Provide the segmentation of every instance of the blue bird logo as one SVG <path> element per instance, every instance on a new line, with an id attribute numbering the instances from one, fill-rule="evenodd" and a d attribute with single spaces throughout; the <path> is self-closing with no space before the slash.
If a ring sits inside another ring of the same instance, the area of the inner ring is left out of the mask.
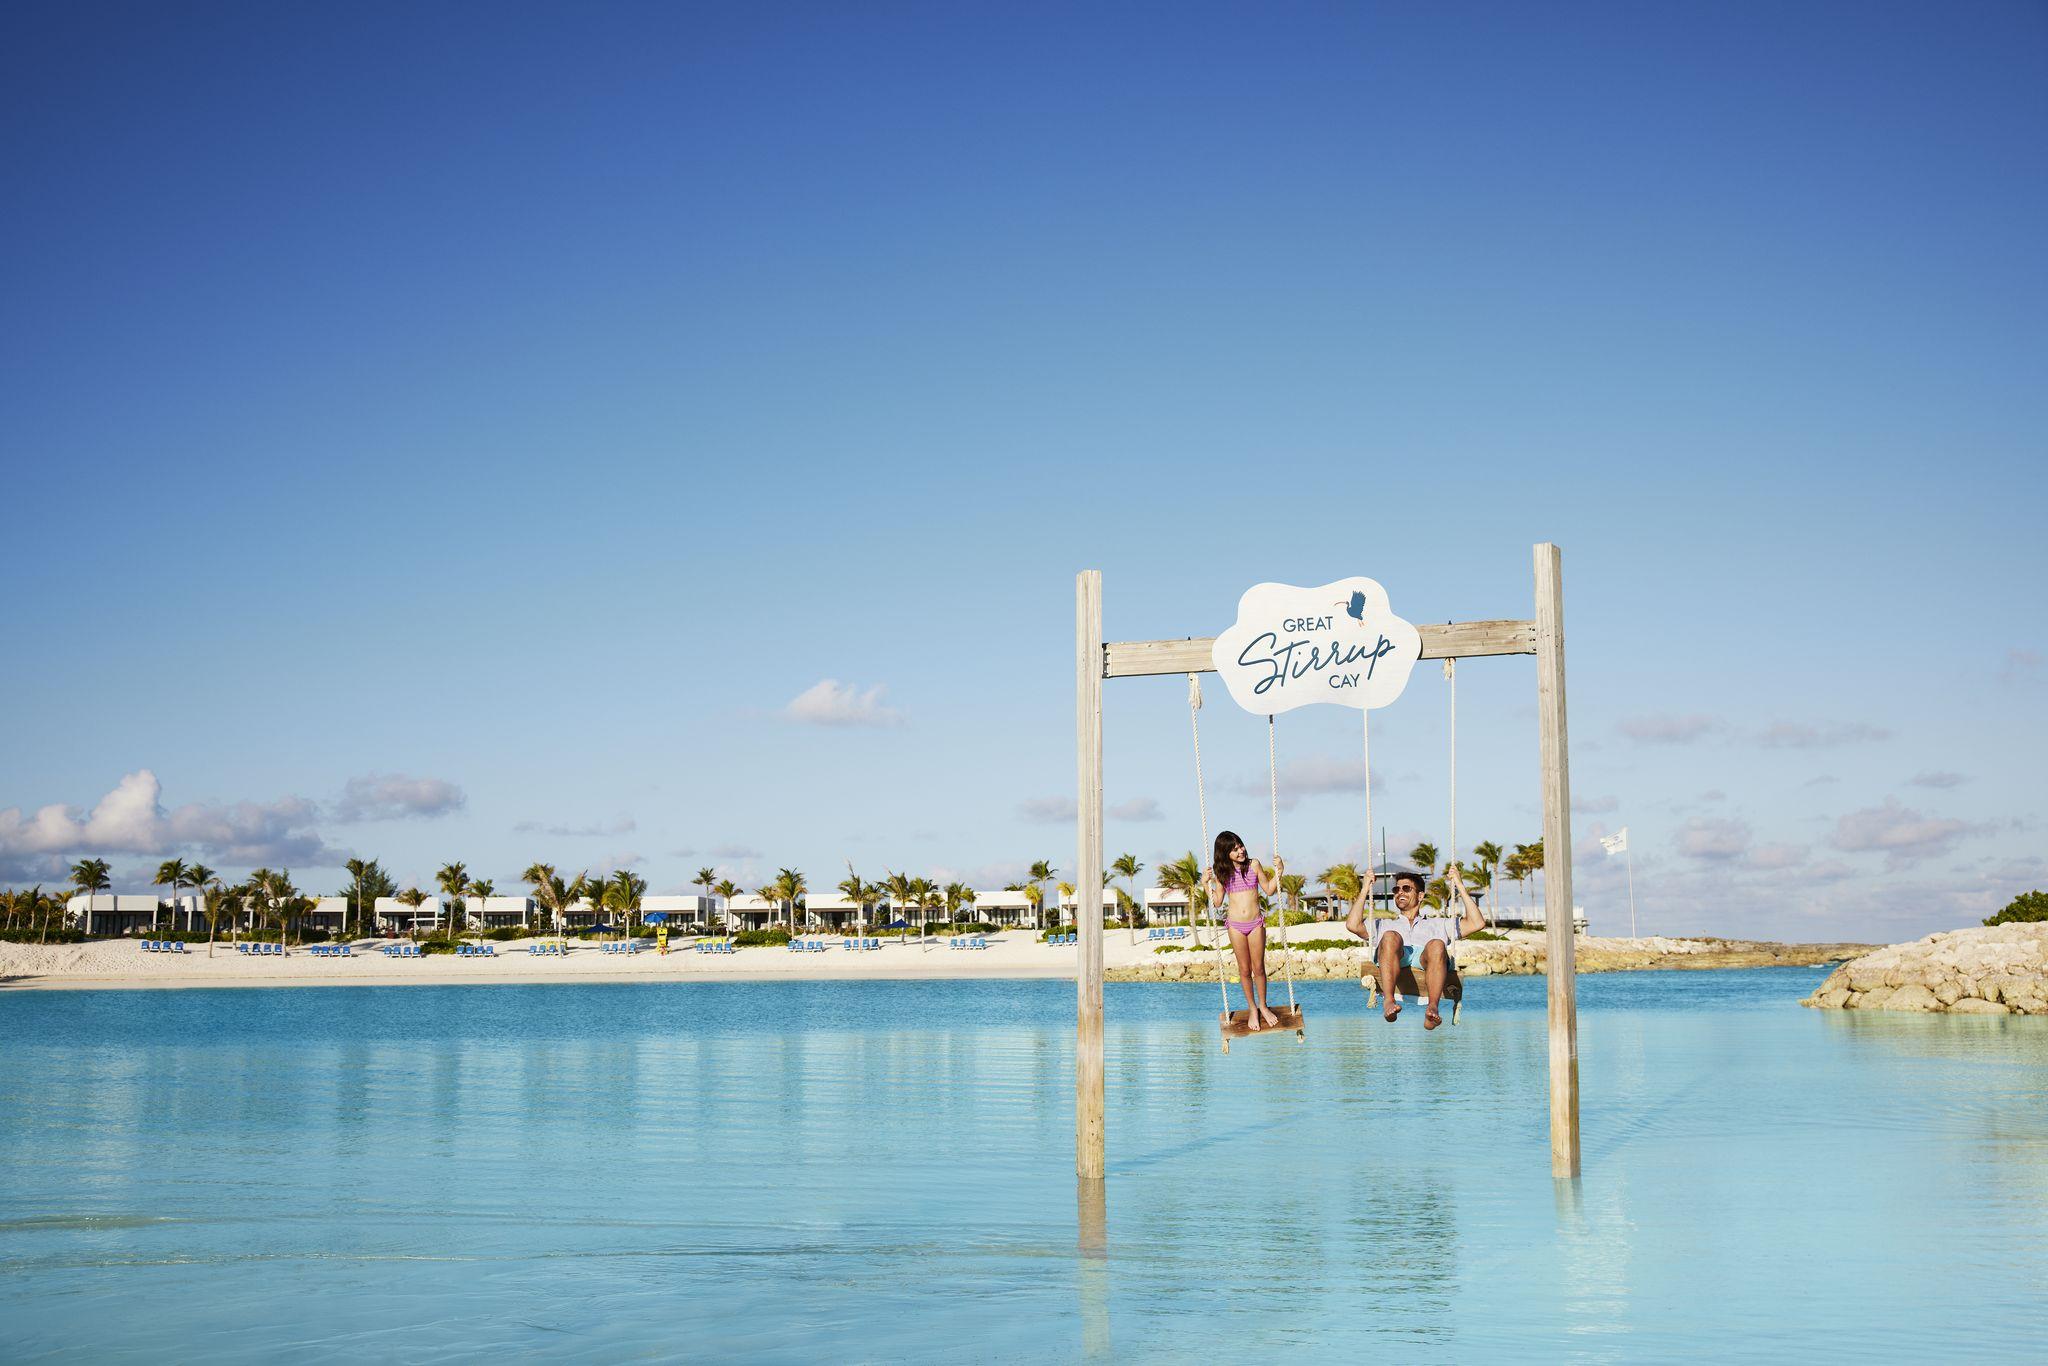
<path id="1" fill-rule="evenodd" d="M 1364 624 L 1364 613 L 1367 601 L 1366 595 L 1361 591 L 1353 591 L 1347 601 L 1339 601 L 1336 605 L 1344 607 L 1347 615 L 1360 624 Z"/>

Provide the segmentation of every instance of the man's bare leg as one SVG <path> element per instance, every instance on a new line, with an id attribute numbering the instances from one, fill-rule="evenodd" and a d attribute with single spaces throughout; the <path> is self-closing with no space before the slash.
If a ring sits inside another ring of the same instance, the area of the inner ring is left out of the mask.
<path id="1" fill-rule="evenodd" d="M 1378 964 L 1383 1000 L 1384 1018 L 1392 1023 L 1402 1009 L 1397 992 L 1397 976 L 1401 965 L 1402 939 L 1396 931 L 1384 931 L 1380 940 Z"/>
<path id="2" fill-rule="evenodd" d="M 1434 1030 L 1441 1022 L 1439 1006 L 1447 978 L 1447 955 L 1443 941 L 1431 940 L 1425 946 L 1422 954 L 1426 1000 L 1425 1030 Z"/>

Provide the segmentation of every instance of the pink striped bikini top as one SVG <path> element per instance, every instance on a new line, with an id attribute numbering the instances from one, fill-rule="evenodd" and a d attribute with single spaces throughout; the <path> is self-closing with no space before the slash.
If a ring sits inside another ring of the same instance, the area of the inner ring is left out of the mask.
<path id="1" fill-rule="evenodd" d="M 1259 888 L 1258 878 L 1248 862 L 1243 868 L 1234 868 L 1223 884 L 1223 889 L 1226 894 L 1244 891 L 1256 892 Z"/>

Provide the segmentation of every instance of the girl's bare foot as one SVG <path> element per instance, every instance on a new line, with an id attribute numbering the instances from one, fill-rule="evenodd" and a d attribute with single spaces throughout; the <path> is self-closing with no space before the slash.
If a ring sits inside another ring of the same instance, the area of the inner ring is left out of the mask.
<path id="1" fill-rule="evenodd" d="M 1264 1023 L 1269 1026 L 1278 1026 L 1279 1020 L 1268 1007 L 1261 1005 L 1259 1011 Z"/>
<path id="2" fill-rule="evenodd" d="M 1246 1022 L 1249 1030 L 1255 1033 L 1263 1028 L 1257 1009 L 1248 1009 Z"/>

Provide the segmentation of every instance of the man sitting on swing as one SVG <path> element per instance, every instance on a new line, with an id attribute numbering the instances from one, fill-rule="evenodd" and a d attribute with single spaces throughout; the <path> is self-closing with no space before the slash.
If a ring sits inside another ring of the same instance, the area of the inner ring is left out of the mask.
<path id="1" fill-rule="evenodd" d="M 1484 917 L 1466 889 L 1455 863 L 1446 867 L 1446 880 L 1463 907 L 1463 915 L 1455 919 L 1446 915 L 1420 916 L 1425 887 L 1421 874 L 1404 870 L 1394 875 L 1394 900 L 1397 916 L 1381 922 L 1376 944 L 1372 944 L 1388 1023 L 1395 1021 L 1402 1007 L 1395 983 L 1401 967 L 1420 967 L 1426 1000 L 1425 1029 L 1434 1030 L 1441 1022 L 1439 1007 L 1448 974 L 1448 944 L 1485 927 Z M 1366 916 L 1372 888 L 1369 879 L 1351 906 L 1345 926 L 1353 935 L 1372 943 L 1373 933 Z"/>

